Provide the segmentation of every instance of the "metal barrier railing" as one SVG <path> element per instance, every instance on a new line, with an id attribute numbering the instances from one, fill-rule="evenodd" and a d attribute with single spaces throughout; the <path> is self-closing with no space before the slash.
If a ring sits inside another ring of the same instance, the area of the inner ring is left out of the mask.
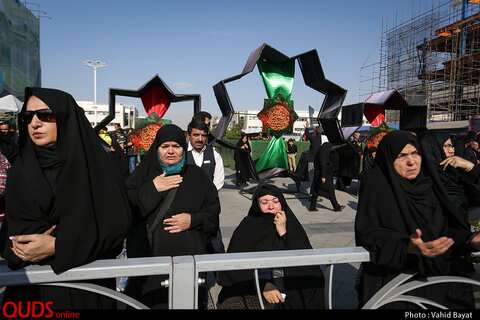
<path id="1" fill-rule="evenodd" d="M 152 275 L 168 275 L 170 280 L 172 276 L 172 257 L 152 257 L 148 258 L 120 259 L 100 260 L 78 267 L 74 268 L 56 275 L 49 266 L 30 265 L 22 269 L 12 270 L 6 265 L 6 261 L 2 261 L 3 265 L 0 265 L 0 286 L 13 286 L 37 284 L 68 287 L 94 292 L 117 300 L 137 309 L 147 309 L 148 307 L 137 301 L 123 294 L 111 289 L 87 283 L 77 283 L 74 281 L 81 281 L 97 279 L 115 278 L 125 276 L 130 277 Z"/>
<path id="2" fill-rule="evenodd" d="M 99 260 L 86 265 L 74 268 L 60 274 L 55 274 L 49 266 L 32 265 L 25 268 L 13 271 L 4 264 L 0 266 L 0 286 L 41 284 L 54 285 L 81 289 L 98 293 L 117 300 L 138 309 L 148 308 L 146 306 L 122 293 L 109 289 L 86 283 L 75 283 L 79 281 L 108 278 L 131 277 L 153 275 L 168 275 L 168 280 L 164 283 L 169 289 L 169 308 L 174 309 L 193 309 L 198 308 L 198 284 L 203 281 L 199 278 L 199 272 L 216 271 L 224 271 L 246 269 L 254 269 L 308 265 L 327 265 L 326 286 L 326 292 L 328 292 L 328 305 L 331 306 L 331 292 L 333 268 L 333 264 L 369 261 L 369 253 L 361 247 L 351 247 L 347 248 L 314 249 L 306 250 L 295 250 L 268 252 L 218 254 L 187 256 L 138 258 Z"/>
<path id="3" fill-rule="evenodd" d="M 332 309 L 333 266 L 336 264 L 366 262 L 370 261 L 370 255 L 363 247 L 346 247 L 344 248 L 334 248 L 316 249 L 275 251 L 248 253 L 221 254 L 209 255 L 199 255 L 195 256 L 196 277 L 198 278 L 198 273 L 210 271 L 226 271 L 246 269 L 252 269 L 256 270 L 264 268 L 289 267 L 301 266 L 326 265 L 325 284 L 325 295 L 326 299 L 325 304 L 328 309 Z M 260 305 L 262 299 L 259 297 Z"/>
<path id="4" fill-rule="evenodd" d="M 96 279 L 158 275 L 168 275 L 168 280 L 164 282 L 169 289 L 169 309 L 198 309 L 198 284 L 202 282 L 199 278 L 200 273 L 212 271 L 255 270 L 266 268 L 322 265 L 326 267 L 325 280 L 325 308 L 332 309 L 333 270 L 335 264 L 367 262 L 371 260 L 368 251 L 361 247 L 346 247 L 344 248 L 334 248 L 243 253 L 216 254 L 187 256 L 138 258 L 99 260 L 56 275 L 49 266 L 42 266 L 34 265 L 18 270 L 11 270 L 4 264 L 0 264 L 0 286 L 10 286 L 38 284 L 70 287 L 94 292 L 117 300 L 137 309 L 144 309 L 148 307 L 122 293 L 92 284 L 75 282 Z M 413 274 L 402 274 L 384 287 L 366 304 L 363 308 L 377 308 L 391 302 L 407 299 L 420 305 L 427 303 L 420 298 L 405 296 L 405 292 L 421 285 L 415 282 L 405 284 L 405 281 L 411 278 Z M 480 286 L 480 282 L 470 279 L 455 277 L 436 277 L 427 279 L 432 283 L 450 281 L 460 281 Z"/>

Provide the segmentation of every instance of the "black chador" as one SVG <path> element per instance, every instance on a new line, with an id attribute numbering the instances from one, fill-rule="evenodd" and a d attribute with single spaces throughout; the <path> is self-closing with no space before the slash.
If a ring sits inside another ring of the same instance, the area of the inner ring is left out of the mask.
<path id="1" fill-rule="evenodd" d="M 449 165 L 445 169 L 438 164 L 447 158 L 442 146 L 452 137 L 447 132 L 431 131 L 424 131 L 419 137 L 420 143 L 424 152 L 425 156 L 429 158 L 433 164 L 439 177 L 449 196 L 451 201 L 455 206 L 459 215 L 468 222 L 468 211 L 469 207 L 480 205 L 480 166 L 476 165 L 471 171 L 465 172 L 464 170 L 455 168 Z"/>
<path id="2" fill-rule="evenodd" d="M 337 201 L 335 193 L 335 186 L 333 180 L 335 171 L 338 170 L 339 161 L 339 157 L 336 151 L 333 149 L 333 145 L 328 142 L 324 142 L 321 146 L 316 154 L 314 162 L 315 174 L 310 193 L 312 194 L 310 206 L 310 211 L 314 211 L 316 204 L 319 195 L 328 198 L 331 202 L 334 211 L 341 211 L 342 207 Z M 326 182 L 321 182 L 323 177 Z"/>
<path id="3" fill-rule="evenodd" d="M 311 245 L 304 229 L 287 204 L 282 193 L 276 186 L 261 183 L 257 188 L 252 199 L 252 204 L 246 216 L 235 230 L 229 243 L 227 253 L 242 252 L 251 252 L 281 250 L 312 249 Z M 284 309 L 322 309 L 324 305 L 324 279 L 323 274 L 319 266 L 295 267 L 283 268 L 282 286 L 286 295 L 285 303 L 277 304 L 275 308 Z M 253 270 L 237 270 L 229 272 L 221 272 L 220 281 L 222 288 L 219 298 L 219 302 L 233 296 L 257 295 L 254 282 Z M 279 199 L 287 219 L 287 233 L 281 237 L 277 233 L 274 223 L 274 214 L 262 212 L 259 206 L 258 199 L 267 194 L 272 195 Z M 262 290 L 266 283 L 262 282 Z"/>
<path id="4" fill-rule="evenodd" d="M 183 157 L 185 157 L 186 149 L 186 142 L 184 132 L 177 125 L 165 125 L 158 131 L 155 139 L 141 163 L 127 180 L 127 192 L 134 209 L 136 222 L 127 239 L 127 251 L 129 257 L 162 256 L 173 256 L 205 254 L 207 238 L 216 235 L 219 223 L 220 205 L 217 189 L 203 169 L 195 165 L 184 163 L 176 174 L 182 175 L 183 180 L 177 190 L 171 204 L 162 221 L 176 214 L 187 213 L 191 215 L 191 224 L 188 230 L 178 233 L 171 233 L 165 229 L 163 222 L 159 224 L 152 236 L 150 246 L 146 227 L 152 225 L 160 208 L 167 196 L 168 191 L 158 192 L 152 181 L 164 172 L 157 153 L 159 147 L 163 142 L 174 141 L 183 147 Z M 152 276 L 140 278 L 131 278 L 128 289 L 130 294 L 138 298 L 144 303 L 153 308 L 166 308 L 168 299 L 168 289 L 161 287 L 161 281 L 166 277 L 160 276 Z"/>
<path id="5" fill-rule="evenodd" d="M 472 236 L 468 226 L 457 214 L 428 158 L 422 156 L 421 171 L 415 179 L 408 180 L 400 176 L 394 168 L 394 161 L 406 145 L 412 143 L 421 154 L 417 138 L 408 132 L 399 130 L 388 133 L 381 141 L 378 147 L 375 159 L 375 166 L 363 178 L 360 188 L 358 208 L 355 224 L 356 245 L 365 247 L 370 253 L 371 262 L 362 264 L 359 275 L 358 294 L 361 306 L 386 284 L 400 273 L 412 271 L 421 276 L 461 275 L 462 256 L 468 256 L 467 245 Z M 451 308 L 470 308 L 473 300 L 471 288 L 454 284 L 440 284 L 417 289 L 410 294 L 429 299 Z M 432 241 L 444 236 L 452 238 L 455 243 L 444 253 L 433 258 L 417 254 L 406 253 L 412 235 L 417 229 L 421 229 L 423 242 Z M 387 306 L 391 308 L 412 308 L 412 304 L 398 303 Z"/>
<path id="6" fill-rule="evenodd" d="M 11 252 L 10 236 L 42 233 L 56 224 L 55 230 L 51 235 L 55 237 L 55 255 L 37 263 L 50 266 L 57 273 L 100 259 L 113 259 L 120 253 L 131 219 L 131 214 L 128 200 L 122 181 L 108 155 L 101 146 L 100 138 L 94 131 L 84 114 L 71 95 L 55 89 L 27 88 L 25 92 L 25 102 L 23 112 L 29 99 L 33 95 L 42 100 L 55 113 L 57 129 L 57 138 L 56 147 L 48 149 L 36 146 L 29 137 L 26 123 L 20 122 L 19 155 L 9 172 L 6 191 L 6 212 L 0 235 L 2 255 L 8 262 L 10 268 L 16 269 L 24 267 L 31 262 L 21 260 Z M 53 301 L 53 309 L 115 308 L 115 302 L 78 290 L 46 286 L 6 288 L 5 299 L 32 301 Z M 115 278 L 99 282 L 109 284 L 115 289 Z"/>

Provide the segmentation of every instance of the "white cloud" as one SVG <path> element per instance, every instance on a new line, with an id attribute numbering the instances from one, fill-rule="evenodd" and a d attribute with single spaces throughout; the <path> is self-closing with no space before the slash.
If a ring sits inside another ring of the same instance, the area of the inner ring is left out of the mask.
<path id="1" fill-rule="evenodd" d="M 187 82 L 178 82 L 174 83 L 174 88 L 176 89 L 183 90 L 181 89 L 186 89 L 194 86 L 192 85 L 194 84 L 191 84 Z"/>

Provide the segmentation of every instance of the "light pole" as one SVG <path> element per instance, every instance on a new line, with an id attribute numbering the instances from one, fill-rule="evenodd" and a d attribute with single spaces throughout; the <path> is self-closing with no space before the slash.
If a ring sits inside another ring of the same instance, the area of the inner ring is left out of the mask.
<path id="1" fill-rule="evenodd" d="M 106 66 L 109 64 L 100 61 L 88 60 L 86 61 L 84 61 L 83 64 L 87 66 L 93 67 L 94 73 L 94 99 L 95 119 L 95 126 L 97 123 L 97 91 L 96 87 L 97 68 Z"/>

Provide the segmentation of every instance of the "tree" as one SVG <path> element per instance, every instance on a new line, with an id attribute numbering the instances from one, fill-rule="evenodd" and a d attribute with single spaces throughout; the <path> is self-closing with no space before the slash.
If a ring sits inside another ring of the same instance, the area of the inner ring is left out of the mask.
<path id="1" fill-rule="evenodd" d="M 239 123 L 235 125 L 235 126 L 227 128 L 224 134 L 223 139 L 227 139 L 236 140 L 240 139 L 241 135 L 241 131 L 243 127 L 243 123 Z"/>

